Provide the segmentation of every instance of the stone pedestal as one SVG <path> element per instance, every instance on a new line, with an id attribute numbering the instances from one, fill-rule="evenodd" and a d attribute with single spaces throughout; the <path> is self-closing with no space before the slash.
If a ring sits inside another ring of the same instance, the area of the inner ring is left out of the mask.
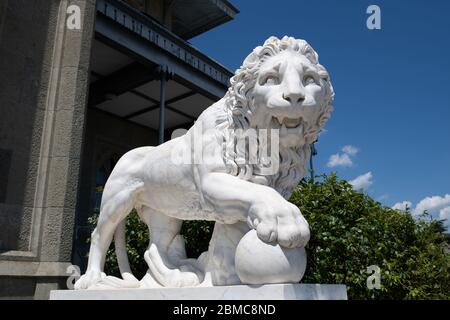
<path id="1" fill-rule="evenodd" d="M 245 285 L 206 287 L 180 288 L 131 289 L 99 290 L 55 290 L 50 292 L 50 300 L 347 300 L 346 285 L 312 284 L 272 284 L 270 285 L 251 286 Z"/>

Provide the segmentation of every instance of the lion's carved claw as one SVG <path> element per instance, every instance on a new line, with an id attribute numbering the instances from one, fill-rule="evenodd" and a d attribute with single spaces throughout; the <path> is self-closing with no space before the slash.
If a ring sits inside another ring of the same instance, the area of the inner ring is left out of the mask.
<path id="1" fill-rule="evenodd" d="M 102 272 L 89 270 L 77 280 L 74 286 L 75 291 L 76 290 L 89 289 L 101 282 L 102 279 L 106 278 L 106 274 Z"/>
<path id="2" fill-rule="evenodd" d="M 304 247 L 309 240 L 310 236 L 309 226 L 297 207 L 288 202 L 283 199 L 282 201 L 272 202 L 270 204 L 262 203 L 254 205 L 249 209 L 248 222 L 249 226 L 257 231 L 257 235 L 262 241 L 270 243 L 275 242 L 279 243 L 282 246 L 287 248 Z"/>
<path id="3" fill-rule="evenodd" d="M 79 279 L 75 284 L 75 290 L 86 289 L 105 289 L 128 288 L 137 288 L 140 286 L 140 282 L 136 278 L 132 277 L 128 277 L 125 279 L 121 279 L 116 277 L 110 276 L 106 276 L 106 274 L 102 272 L 97 272 L 89 271 Z"/>

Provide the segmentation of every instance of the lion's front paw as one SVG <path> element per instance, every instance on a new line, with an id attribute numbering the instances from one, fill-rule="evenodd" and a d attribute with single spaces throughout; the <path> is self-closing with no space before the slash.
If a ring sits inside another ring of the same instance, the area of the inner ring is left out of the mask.
<path id="1" fill-rule="evenodd" d="M 105 274 L 99 271 L 88 270 L 88 271 L 77 280 L 74 286 L 74 289 L 77 290 L 88 289 L 93 286 L 99 283 L 102 279 L 106 278 Z"/>
<path id="2" fill-rule="evenodd" d="M 308 223 L 301 214 L 299 209 L 294 205 L 286 201 L 280 204 L 268 203 L 263 203 L 252 206 L 250 209 L 248 217 L 248 223 L 250 227 L 256 229 L 258 237 L 263 241 L 268 242 L 273 242 L 277 241 L 280 245 L 287 248 L 304 247 L 310 239 L 310 232 Z"/>

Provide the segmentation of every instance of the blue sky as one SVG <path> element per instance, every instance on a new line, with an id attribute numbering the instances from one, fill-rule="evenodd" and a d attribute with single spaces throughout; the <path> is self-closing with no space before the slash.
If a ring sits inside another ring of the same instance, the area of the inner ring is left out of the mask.
<path id="1" fill-rule="evenodd" d="M 260 45 L 271 35 L 281 37 L 285 35 L 306 39 L 319 54 L 320 61 L 329 71 L 335 91 L 334 113 L 317 145 L 319 155 L 314 159 L 317 173 L 336 171 L 341 178 L 352 180 L 359 176 L 363 183 L 369 181 L 365 188 L 372 197 L 389 206 L 408 200 L 413 208 L 428 209 L 435 217 L 450 215 L 450 1 L 439 0 L 397 1 L 332 0 L 310 1 L 269 0 L 251 1 L 230 0 L 241 12 L 231 21 L 191 40 L 192 44 L 233 71 L 238 68 L 245 57 L 255 46 Z M 381 10 L 381 30 L 369 30 L 366 26 L 367 15 L 366 10 L 370 4 L 377 4 Z M 333 153 L 335 164 L 347 164 L 331 167 L 327 166 Z M 353 146 L 357 151 L 347 147 L 346 153 L 341 150 L 345 146 Z"/>

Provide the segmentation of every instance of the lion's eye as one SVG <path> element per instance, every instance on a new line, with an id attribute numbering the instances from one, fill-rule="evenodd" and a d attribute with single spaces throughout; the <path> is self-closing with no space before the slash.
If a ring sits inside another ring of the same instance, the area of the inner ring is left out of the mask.
<path id="1" fill-rule="evenodd" d="M 316 82 L 314 78 L 312 76 L 308 75 L 309 76 L 305 76 L 303 81 L 304 83 L 304 85 L 315 84 Z"/>
<path id="2" fill-rule="evenodd" d="M 268 76 L 264 79 L 263 84 L 268 85 L 277 85 L 279 82 L 278 78 L 275 76 Z"/>

